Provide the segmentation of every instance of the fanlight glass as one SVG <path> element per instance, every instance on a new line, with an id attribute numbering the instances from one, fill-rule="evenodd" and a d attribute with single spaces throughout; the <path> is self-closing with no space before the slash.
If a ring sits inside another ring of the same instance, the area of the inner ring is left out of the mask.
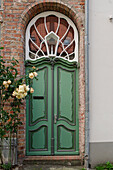
<path id="1" fill-rule="evenodd" d="M 39 59 L 43 57 L 50 57 L 61 58 L 70 62 L 76 61 L 77 63 L 78 61 L 78 32 L 75 25 L 74 24 L 69 18 L 64 15 L 57 12 L 50 11 L 48 12 L 44 12 L 38 15 L 31 20 L 27 28 L 26 33 L 26 60 L 34 60 Z"/>

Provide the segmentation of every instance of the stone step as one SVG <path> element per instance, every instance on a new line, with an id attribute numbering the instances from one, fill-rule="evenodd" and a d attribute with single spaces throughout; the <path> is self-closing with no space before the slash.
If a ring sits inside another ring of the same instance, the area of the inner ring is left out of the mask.
<path id="1" fill-rule="evenodd" d="M 23 164 L 30 164 L 34 163 L 40 165 L 62 165 L 67 166 L 65 165 L 69 166 L 67 165 L 72 166 L 79 166 L 83 165 L 83 161 L 81 161 L 80 157 L 74 156 L 26 156 L 24 159 Z"/>
<path id="2" fill-rule="evenodd" d="M 64 166 L 62 165 L 69 166 L 81 166 L 81 162 L 77 160 L 70 160 L 72 161 L 66 160 L 45 160 L 47 161 L 41 160 L 31 160 L 27 161 L 29 160 L 24 160 L 23 163 L 25 165 L 32 164 L 45 165 L 60 165 Z"/>
<path id="3" fill-rule="evenodd" d="M 84 168 L 81 166 L 68 166 L 54 165 L 33 165 L 25 164 L 27 165 L 24 165 L 18 169 L 21 170 L 81 170 Z"/>

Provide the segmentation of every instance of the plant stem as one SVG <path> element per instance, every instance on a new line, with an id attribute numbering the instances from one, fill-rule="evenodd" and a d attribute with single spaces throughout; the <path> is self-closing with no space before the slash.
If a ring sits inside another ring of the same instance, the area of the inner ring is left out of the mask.
<path id="1" fill-rule="evenodd" d="M 1 164 L 3 164 L 3 159 L 2 155 L 3 143 L 3 138 L 1 138 L 1 142 L 0 149 L 0 156 Z"/>
<path id="2" fill-rule="evenodd" d="M 0 145 L 0 160 L 1 160 L 1 164 L 3 164 L 3 158 L 2 158 L 3 138 L 1 137 L 1 145 Z M 0 113 L 1 113 L 1 105 L 2 105 L 2 93 L 0 89 Z M 2 126 L 2 122 L 0 122 Z M 0 115 L 2 115 L 0 114 Z M 1 118 L 1 117 L 0 118 Z M 1 120 L 1 119 L 0 119 Z"/>
<path id="3" fill-rule="evenodd" d="M 9 143 L 9 162 L 12 166 L 11 154 L 11 133 L 10 131 Z"/>

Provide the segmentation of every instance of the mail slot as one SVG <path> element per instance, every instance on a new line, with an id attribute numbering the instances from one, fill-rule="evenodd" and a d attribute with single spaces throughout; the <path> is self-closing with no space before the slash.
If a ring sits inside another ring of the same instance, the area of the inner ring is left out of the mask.
<path id="1" fill-rule="evenodd" d="M 37 99 L 41 100 L 44 99 L 44 96 L 33 96 L 33 99 Z"/>

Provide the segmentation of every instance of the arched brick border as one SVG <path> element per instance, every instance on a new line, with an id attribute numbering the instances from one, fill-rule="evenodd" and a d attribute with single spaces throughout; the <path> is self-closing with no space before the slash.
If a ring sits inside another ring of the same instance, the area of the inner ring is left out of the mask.
<path id="1" fill-rule="evenodd" d="M 20 29 L 21 30 L 25 31 L 26 27 L 28 23 L 33 17 L 42 12 L 47 11 L 56 11 L 62 13 L 70 18 L 75 24 L 78 29 L 79 30 L 84 27 L 84 21 L 81 16 L 79 12 L 72 6 L 70 6 L 63 2 L 58 0 L 53 0 L 55 1 L 51 0 L 50 1 L 48 0 L 44 0 L 42 1 L 38 0 L 38 1 L 32 4 L 21 14 L 21 18 L 19 23 Z"/>
<path id="2" fill-rule="evenodd" d="M 59 0 L 38 0 L 38 1 L 28 6 L 21 15 L 21 18 L 18 25 L 18 29 L 21 36 L 21 40 L 20 44 L 21 48 L 21 58 L 23 55 L 23 60 L 25 55 L 25 52 L 23 47 L 25 47 L 25 31 L 28 24 L 31 19 L 38 14 L 45 11 L 56 11 L 62 13 L 71 19 L 75 24 L 78 30 L 79 34 L 79 61 L 80 65 L 79 74 L 79 142 L 80 156 L 77 157 L 77 158 L 82 160 L 84 159 L 85 141 L 85 59 L 84 54 L 85 56 L 84 47 L 84 40 L 85 36 L 84 31 L 84 15 L 82 14 L 72 6 L 69 5 Z M 26 155 L 25 154 L 25 150 L 24 150 L 22 156 L 22 152 L 20 152 L 20 157 Z M 24 147 L 23 145 L 23 149 L 26 149 Z M 24 121 L 26 119 L 25 117 Z"/>

